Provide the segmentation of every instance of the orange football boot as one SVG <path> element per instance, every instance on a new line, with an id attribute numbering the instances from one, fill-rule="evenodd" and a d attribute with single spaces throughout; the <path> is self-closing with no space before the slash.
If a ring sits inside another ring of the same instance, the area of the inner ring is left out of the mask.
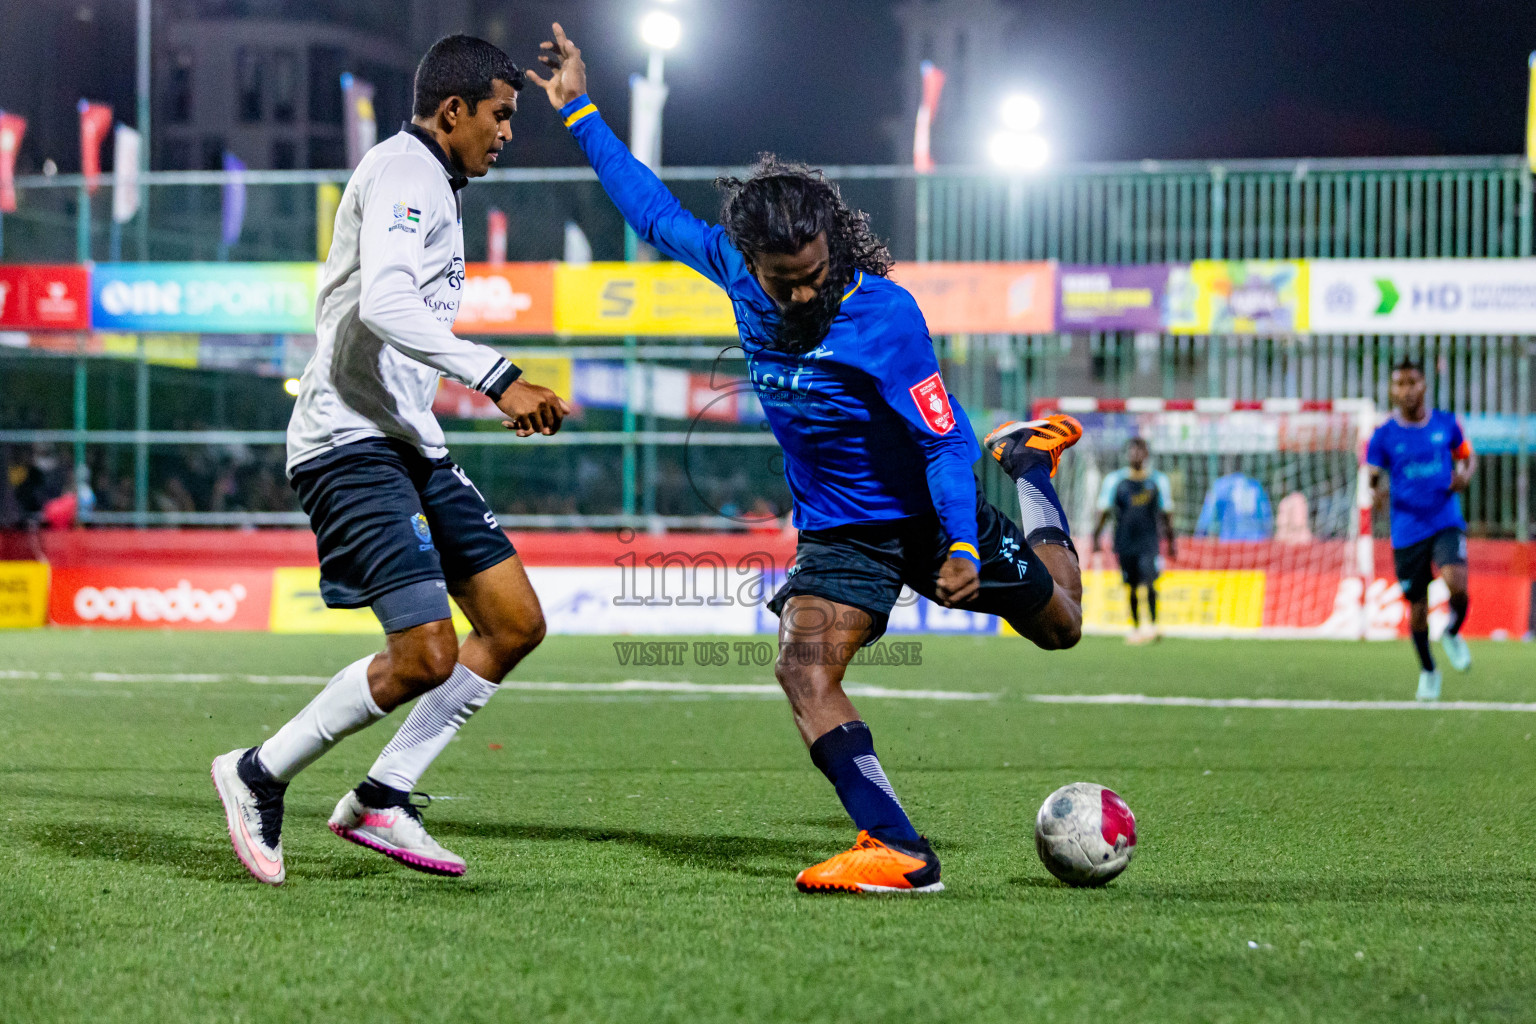
<path id="1" fill-rule="evenodd" d="M 1064 414 L 1052 414 L 1042 419 L 1027 421 L 1011 421 L 1003 424 L 987 435 L 983 444 L 1011 478 L 1016 479 L 1036 460 L 1048 457 L 1050 462 L 1050 474 L 1053 478 L 1059 466 L 1061 455 L 1082 437 L 1083 427 L 1074 417 Z"/>
<path id="2" fill-rule="evenodd" d="M 850 849 L 799 873 L 795 881 L 796 887 L 804 893 L 925 893 L 942 891 L 944 887 L 940 879 L 940 863 L 925 838 L 914 842 L 882 841 L 873 837 L 866 831 L 860 831 L 856 844 Z"/>

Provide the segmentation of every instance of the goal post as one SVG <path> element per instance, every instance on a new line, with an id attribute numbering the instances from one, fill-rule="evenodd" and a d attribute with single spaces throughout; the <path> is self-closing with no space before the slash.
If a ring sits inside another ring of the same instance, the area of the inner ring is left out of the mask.
<path id="1" fill-rule="evenodd" d="M 1165 559 L 1158 587 L 1160 628 L 1168 635 L 1362 638 L 1396 634 L 1379 612 L 1391 598 L 1376 580 L 1371 526 L 1372 494 L 1365 454 L 1376 417 L 1369 400 L 1055 398 L 1036 400 L 1031 414 L 1068 413 L 1083 421 L 1084 437 L 1062 461 L 1055 483 L 1071 522 L 1083 565 L 1085 632 L 1122 633 L 1130 628 L 1126 590 L 1106 531 L 1098 551 L 1089 533 L 1097 518 L 1104 479 L 1125 464 L 1126 443 L 1137 436 L 1147 442 L 1151 453 L 1149 468 L 1167 476 L 1173 506 L 1169 514 L 1178 540 L 1177 558 Z"/>

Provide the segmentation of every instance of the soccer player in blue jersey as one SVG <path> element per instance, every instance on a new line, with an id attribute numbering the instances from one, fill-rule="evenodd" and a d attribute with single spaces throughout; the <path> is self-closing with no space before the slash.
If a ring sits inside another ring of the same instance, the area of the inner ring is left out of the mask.
<path id="1" fill-rule="evenodd" d="M 1427 407 L 1425 374 L 1421 365 L 1405 359 L 1393 368 L 1390 389 L 1394 415 L 1376 429 L 1368 445 L 1367 460 L 1380 506 L 1385 483 L 1390 495 L 1390 527 L 1396 572 L 1404 595 L 1410 606 L 1412 640 L 1421 665 L 1417 696 L 1421 700 L 1438 700 L 1442 682 L 1430 648 L 1428 626 L 1428 588 L 1437 566 L 1449 592 L 1450 620 L 1440 640 L 1451 666 L 1462 672 L 1471 666 L 1471 652 L 1460 634 L 1468 609 L 1466 524 L 1456 496 L 1468 487 L 1477 459 L 1453 414 Z"/>
<path id="2" fill-rule="evenodd" d="M 972 465 L 980 454 L 964 410 L 947 395 L 923 317 L 911 295 L 888 279 L 890 253 L 820 173 L 766 156 L 747 179 L 723 179 L 722 225 L 709 225 L 694 217 L 610 131 L 588 96 L 581 53 L 555 24 L 555 41 L 543 44 L 549 78 L 528 74 L 549 96 L 618 208 L 643 240 L 723 287 L 733 304 L 752 384 L 783 452 L 799 536 L 796 565 L 769 605 L 780 617 L 778 676 L 814 764 L 827 776 L 860 833 L 854 848 L 800 873 L 795 883 L 804 892 L 933 892 L 942 888 L 938 858 L 910 822 L 875 754 L 871 734 L 840 685 L 847 665 L 860 646 L 880 638 L 903 584 L 938 602 L 1000 616 L 1042 648 L 1070 648 L 1081 635 L 1081 586 L 1077 559 L 1051 479 L 1063 451 L 1082 435 L 1070 416 L 1003 425 L 986 438 L 989 451 L 1018 483 L 1023 530 L 981 497 Z"/>

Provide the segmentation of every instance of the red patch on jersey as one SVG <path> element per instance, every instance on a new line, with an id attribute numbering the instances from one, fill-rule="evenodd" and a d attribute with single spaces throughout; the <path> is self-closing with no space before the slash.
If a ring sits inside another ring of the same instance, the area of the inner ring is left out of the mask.
<path id="1" fill-rule="evenodd" d="M 1124 836 L 1131 848 L 1136 845 L 1135 819 L 1133 814 L 1123 800 L 1108 788 L 1102 790 L 1101 799 L 1101 833 L 1105 842 L 1113 848 L 1119 836 Z"/>
<path id="2" fill-rule="evenodd" d="M 953 428 L 955 422 L 946 391 L 941 379 L 940 374 L 937 372 L 909 389 L 920 414 L 927 425 L 938 434 L 943 435 Z"/>

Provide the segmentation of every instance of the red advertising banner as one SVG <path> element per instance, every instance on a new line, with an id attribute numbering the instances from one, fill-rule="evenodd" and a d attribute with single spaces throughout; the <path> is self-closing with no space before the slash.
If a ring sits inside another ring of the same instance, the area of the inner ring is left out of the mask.
<path id="1" fill-rule="evenodd" d="M 1048 262 L 1020 262 L 1012 263 L 899 263 L 891 278 L 914 295 L 932 333 L 1044 333 L 1054 330 L 1056 298 L 1054 265 Z"/>
<path id="2" fill-rule="evenodd" d="M 82 100 L 77 104 L 80 117 L 81 161 L 82 172 L 86 179 L 88 193 L 94 193 L 99 181 L 101 146 L 112 126 L 112 109 L 109 105 Z"/>
<path id="3" fill-rule="evenodd" d="M 89 327 L 90 298 L 88 272 L 84 267 L 71 265 L 0 265 L 0 328 L 47 330 L 85 330 Z"/>
<path id="4" fill-rule="evenodd" d="M 17 208 L 14 178 L 16 160 L 27 125 L 26 119 L 0 110 L 0 213 L 14 212 Z"/>
<path id="5" fill-rule="evenodd" d="M 269 627 L 273 572 L 240 568 L 218 569 L 166 566 L 134 568 L 56 568 L 49 603 L 49 622 L 67 626 L 265 631 Z"/>
<path id="6" fill-rule="evenodd" d="M 554 263 L 505 263 L 498 266 L 481 263 L 466 264 L 464 293 L 454 328 L 458 334 L 548 335 L 553 333 L 554 279 Z"/>

